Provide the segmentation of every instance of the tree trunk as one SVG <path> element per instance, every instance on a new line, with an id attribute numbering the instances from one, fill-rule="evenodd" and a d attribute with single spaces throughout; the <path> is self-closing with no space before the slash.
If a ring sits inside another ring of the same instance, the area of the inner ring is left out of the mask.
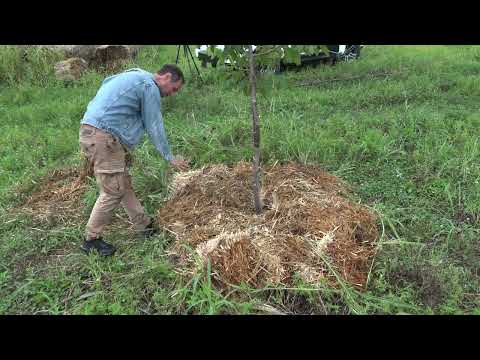
<path id="1" fill-rule="evenodd" d="M 256 91 L 256 68 L 252 45 L 249 45 L 250 65 L 250 76 L 251 92 L 252 114 L 252 133 L 254 153 L 253 166 L 253 185 L 255 208 L 257 214 L 261 214 L 263 206 L 260 195 L 261 186 L 260 183 L 260 131 L 259 118 L 257 110 Z"/>

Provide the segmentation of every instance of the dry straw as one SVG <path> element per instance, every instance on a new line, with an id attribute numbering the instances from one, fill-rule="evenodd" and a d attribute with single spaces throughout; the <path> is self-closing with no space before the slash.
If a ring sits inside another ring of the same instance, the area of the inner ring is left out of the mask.
<path id="1" fill-rule="evenodd" d="M 65 169 L 55 170 L 40 182 L 38 190 L 31 194 L 19 211 L 23 213 L 31 216 L 36 223 L 47 224 L 51 225 L 61 223 L 61 224 L 78 223 L 82 215 L 81 206 L 81 199 L 88 187 L 84 174 L 76 169 Z"/>
<path id="2" fill-rule="evenodd" d="M 158 220 L 165 230 L 174 235 L 176 240 L 169 252 L 178 259 L 179 271 L 184 274 L 193 274 L 209 262 L 217 285 L 246 283 L 255 287 L 263 287 L 272 284 L 293 286 L 297 275 L 311 285 L 326 281 L 333 286 L 339 286 L 337 276 L 360 289 L 364 289 L 375 252 L 376 242 L 379 236 L 376 224 L 377 218 L 367 208 L 349 199 L 350 190 L 340 179 L 316 167 L 291 163 L 264 167 L 262 194 L 265 207 L 261 215 L 255 215 L 252 188 L 251 164 L 242 162 L 233 167 L 222 165 L 210 165 L 199 170 L 175 174 L 170 187 L 169 198 L 158 212 Z M 88 186 L 85 180 L 88 170 L 69 169 L 56 171 L 41 182 L 39 191 L 33 193 L 19 210 L 32 215 L 39 223 L 68 223 L 81 221 L 81 198 Z"/>
<path id="3" fill-rule="evenodd" d="M 222 165 L 211 165 L 198 170 L 176 174 L 172 182 L 168 201 L 158 212 L 158 222 L 177 238 L 171 251 L 192 274 L 209 261 L 217 285 L 246 283 L 251 286 L 262 287 L 271 284 L 294 285 L 296 274 L 311 285 L 326 281 L 338 287 L 337 277 L 332 272 L 332 267 L 339 276 L 359 289 L 364 289 L 378 236 L 376 218 L 367 208 L 348 199 L 350 191 L 340 179 L 316 167 L 291 163 L 265 167 L 262 190 L 265 209 L 261 215 L 255 215 L 251 182 L 252 178 L 251 165 L 242 161 L 232 168 Z"/>

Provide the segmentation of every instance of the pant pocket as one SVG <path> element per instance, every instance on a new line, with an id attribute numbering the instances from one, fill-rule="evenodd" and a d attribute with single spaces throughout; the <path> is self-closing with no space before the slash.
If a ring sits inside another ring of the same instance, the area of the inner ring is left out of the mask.
<path id="1" fill-rule="evenodd" d="M 112 196 L 121 198 L 125 193 L 125 181 L 124 177 L 125 177 L 124 173 L 98 173 L 96 177 L 101 190 L 107 194 Z"/>
<path id="2" fill-rule="evenodd" d="M 125 153 L 119 140 L 110 135 L 97 130 L 97 134 L 92 139 L 82 138 L 80 143 L 85 150 L 84 151 L 87 155 L 91 155 L 94 163 L 94 169 L 95 173 L 107 173 L 111 174 L 124 172 L 126 167 L 125 160 Z"/>

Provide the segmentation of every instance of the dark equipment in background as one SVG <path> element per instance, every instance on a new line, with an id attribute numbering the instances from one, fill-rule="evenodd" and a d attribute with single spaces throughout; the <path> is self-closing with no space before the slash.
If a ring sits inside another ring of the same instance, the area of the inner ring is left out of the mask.
<path id="1" fill-rule="evenodd" d="M 312 55 L 301 54 L 301 65 L 286 63 L 281 59 L 279 66 L 275 70 L 275 72 L 282 72 L 286 70 L 299 68 L 305 66 L 316 66 L 317 64 L 324 63 L 334 65 L 339 61 L 351 61 L 359 58 L 360 56 L 362 45 L 327 45 L 329 51 L 328 53 L 320 52 L 318 54 Z M 198 52 L 197 50 L 197 57 L 201 62 L 202 67 L 206 67 L 209 62 L 213 68 L 217 67 L 218 58 L 210 56 L 206 50 L 206 46 L 202 46 Z"/>
<path id="2" fill-rule="evenodd" d="M 178 64 L 181 46 L 183 49 L 184 57 L 186 58 L 190 72 L 191 74 L 192 72 L 191 63 L 192 61 L 197 72 L 199 78 L 202 79 L 200 73 L 200 72 L 196 64 L 195 59 L 193 55 L 189 46 L 187 45 L 178 45 L 177 48 L 177 53 L 176 60 L 175 64 L 179 65 Z"/>

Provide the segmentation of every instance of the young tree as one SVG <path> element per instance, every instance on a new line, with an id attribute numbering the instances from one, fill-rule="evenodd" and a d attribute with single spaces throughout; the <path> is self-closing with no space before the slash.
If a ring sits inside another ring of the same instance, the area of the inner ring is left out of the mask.
<path id="1" fill-rule="evenodd" d="M 250 83 L 251 91 L 252 129 L 252 141 L 254 153 L 253 162 L 253 188 L 255 208 L 257 214 L 261 214 L 263 207 L 263 202 L 261 198 L 261 176 L 260 125 L 260 121 L 257 109 L 256 83 L 257 75 L 257 68 L 278 69 L 282 60 L 285 63 L 301 64 L 301 53 L 309 55 L 324 52 L 330 52 L 326 45 L 262 45 L 258 46 L 250 45 L 225 45 L 223 51 L 214 45 L 209 45 L 207 52 L 210 56 L 217 58 L 220 65 L 224 64 L 226 59 L 240 71 L 248 71 Z"/>
<path id="2" fill-rule="evenodd" d="M 259 118 L 257 110 L 256 87 L 256 72 L 255 57 L 252 45 L 249 45 L 249 55 L 250 69 L 249 74 L 251 89 L 252 126 L 252 139 L 254 151 L 253 166 L 253 188 L 255 208 L 257 214 L 261 213 L 263 207 L 263 203 L 260 194 L 261 189 L 260 186 L 260 129 Z"/>

